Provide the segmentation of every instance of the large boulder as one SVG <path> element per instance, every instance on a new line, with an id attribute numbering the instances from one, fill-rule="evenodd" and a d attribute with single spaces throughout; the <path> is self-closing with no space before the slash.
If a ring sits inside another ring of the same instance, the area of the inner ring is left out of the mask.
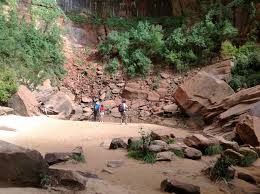
<path id="1" fill-rule="evenodd" d="M 156 154 L 156 161 L 172 161 L 176 159 L 177 157 L 173 152 L 169 151 L 163 151 L 165 152 L 160 152 Z"/>
<path id="2" fill-rule="evenodd" d="M 201 159 L 202 155 L 202 152 L 194 148 L 189 147 L 185 149 L 184 152 L 184 156 L 189 159 L 196 160 L 197 160 Z"/>
<path id="3" fill-rule="evenodd" d="M 49 169 L 48 174 L 48 175 L 50 178 L 50 182 L 49 184 L 53 187 L 64 187 L 70 190 L 76 191 L 85 190 L 87 181 L 87 178 L 85 177 L 80 173 L 76 171 L 67 170 L 57 169 Z"/>
<path id="4" fill-rule="evenodd" d="M 193 135 L 188 136 L 184 139 L 183 143 L 184 142 L 187 146 L 192 147 L 201 151 L 204 152 L 206 148 L 210 146 L 219 144 L 218 140 L 217 140 L 214 138 L 208 138 L 200 134 L 195 134 Z"/>
<path id="5" fill-rule="evenodd" d="M 149 92 L 148 95 L 147 99 L 148 101 L 157 102 L 160 100 L 160 95 L 156 92 L 152 91 L 154 92 Z"/>
<path id="6" fill-rule="evenodd" d="M 171 140 L 175 138 L 175 136 L 172 129 L 168 128 L 170 129 L 157 130 L 153 130 L 151 133 L 151 136 L 152 140 L 161 140 L 166 142 Z"/>
<path id="7" fill-rule="evenodd" d="M 12 96 L 8 102 L 8 106 L 14 109 L 15 114 L 23 116 L 31 116 L 40 115 L 40 112 L 38 108 L 39 104 L 36 99 L 34 95 L 26 86 L 22 85 L 21 85 L 16 93 Z"/>
<path id="8" fill-rule="evenodd" d="M 237 125 L 236 126 L 236 131 L 243 143 L 252 145 L 253 146 L 259 146 L 260 144 L 260 118 L 252 116 L 247 115 L 245 118 L 241 119 Z"/>
<path id="9" fill-rule="evenodd" d="M 256 194 L 260 193 L 260 188 L 257 186 L 249 183 L 243 180 L 239 179 L 235 179 L 233 180 L 228 183 L 229 188 L 231 189 L 232 193 L 237 194 Z"/>
<path id="10" fill-rule="evenodd" d="M 40 186 L 41 176 L 47 174 L 48 165 L 39 152 L 35 150 L 26 149 L 4 141 L 0 141 L 0 167 L 1 171 L 0 176 L 0 181 L 14 186 Z"/>
<path id="11" fill-rule="evenodd" d="M 49 96 L 49 97 L 46 101 L 42 103 L 41 109 L 44 113 L 52 115 L 57 115 L 62 114 L 66 117 L 70 116 L 73 110 L 73 103 L 69 96 L 68 96 L 64 93 L 59 91 Z"/>
<path id="12" fill-rule="evenodd" d="M 209 113 L 205 114 L 204 120 L 215 120 L 212 124 L 204 129 L 204 134 L 212 136 L 216 136 L 216 135 L 225 137 L 227 139 L 234 139 L 236 136 L 236 131 L 234 127 L 243 117 L 242 115 L 249 115 L 253 116 L 258 117 L 260 116 L 260 86 L 256 86 L 254 87 L 242 90 L 224 99 L 222 102 L 211 107 Z"/>
<path id="13" fill-rule="evenodd" d="M 111 142 L 109 148 L 110 149 L 115 149 L 122 148 L 127 149 L 128 146 L 122 139 L 118 138 L 114 138 Z"/>
<path id="14" fill-rule="evenodd" d="M 68 152 L 55 152 L 53 153 L 46 153 L 45 155 L 45 159 L 49 165 L 53 165 L 59 163 L 67 161 L 71 159 L 72 154 Z"/>
<path id="15" fill-rule="evenodd" d="M 227 60 L 226 60 L 204 67 L 202 70 L 206 72 L 214 75 L 215 76 L 219 79 L 226 81 L 228 83 L 230 82 L 232 77 L 231 72 L 233 65 L 234 67 L 234 62 L 229 59 Z"/>
<path id="16" fill-rule="evenodd" d="M 195 185 L 184 182 L 178 181 L 176 180 L 172 180 L 166 179 L 161 182 L 161 190 L 165 192 L 179 194 L 200 194 L 200 187 Z"/>
<path id="17" fill-rule="evenodd" d="M 138 84 L 130 83 L 126 85 L 123 91 L 122 96 L 127 99 L 131 100 L 136 99 L 143 99 L 143 100 L 147 99 L 148 95 L 148 92 L 144 90 L 142 90 Z"/>
<path id="18" fill-rule="evenodd" d="M 175 91 L 174 96 L 176 102 L 188 115 L 193 116 L 204 116 L 210 110 L 208 110 L 212 105 L 217 104 L 230 95 L 234 94 L 234 92 L 230 86 L 225 82 L 215 77 L 211 74 L 202 71 L 192 78 L 188 80 Z"/>

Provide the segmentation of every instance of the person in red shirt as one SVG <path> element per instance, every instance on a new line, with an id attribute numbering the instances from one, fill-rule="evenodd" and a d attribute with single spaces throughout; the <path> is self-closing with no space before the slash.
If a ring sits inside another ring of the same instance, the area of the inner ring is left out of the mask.
<path id="1" fill-rule="evenodd" d="M 100 122 L 104 122 L 105 109 L 104 105 L 101 105 L 99 110 L 100 116 Z"/>

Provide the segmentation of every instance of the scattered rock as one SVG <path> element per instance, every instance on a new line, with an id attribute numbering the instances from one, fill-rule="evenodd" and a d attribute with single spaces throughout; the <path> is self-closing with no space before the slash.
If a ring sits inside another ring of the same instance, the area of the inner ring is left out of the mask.
<path id="1" fill-rule="evenodd" d="M 14 114 L 14 110 L 12 108 L 0 106 L 0 116 L 9 115 L 10 114 Z"/>
<path id="2" fill-rule="evenodd" d="M 127 149 L 128 146 L 122 139 L 118 138 L 114 138 L 111 143 L 109 149 L 115 149 L 122 148 Z"/>
<path id="3" fill-rule="evenodd" d="M 75 96 L 70 90 L 65 87 L 60 87 L 60 91 L 69 96 L 69 97 L 73 102 L 75 100 Z"/>
<path id="4" fill-rule="evenodd" d="M 226 156 L 230 158 L 231 159 L 236 161 L 240 164 L 244 157 L 244 155 L 240 154 L 241 153 L 235 151 L 231 149 L 228 149 L 223 152 L 223 156 Z"/>
<path id="5" fill-rule="evenodd" d="M 116 88 L 112 90 L 112 93 L 115 94 L 119 94 L 120 93 L 120 89 L 118 88 Z"/>
<path id="6" fill-rule="evenodd" d="M 148 95 L 147 100 L 149 101 L 156 102 L 160 100 L 160 95 L 156 92 L 149 92 Z"/>
<path id="7" fill-rule="evenodd" d="M 22 85 L 21 85 L 16 93 L 10 99 L 8 103 L 8 106 L 14 110 L 15 114 L 23 116 L 31 116 L 40 115 L 40 112 L 38 108 L 39 105 L 34 95 L 33 94 L 26 86 Z"/>
<path id="8" fill-rule="evenodd" d="M 156 157 L 156 161 L 171 161 L 176 159 L 176 156 L 173 152 L 169 151 L 164 151 L 166 152 L 161 152 L 157 153 Z"/>
<path id="9" fill-rule="evenodd" d="M 202 155 L 202 152 L 194 148 L 189 147 L 185 149 L 184 150 L 184 156 L 189 159 L 196 160 L 197 160 L 201 159 Z"/>
<path id="10" fill-rule="evenodd" d="M 170 77 L 170 75 L 165 73 L 160 73 L 161 78 L 166 79 Z"/>
<path id="11" fill-rule="evenodd" d="M 200 194 L 200 187 L 192 184 L 184 183 L 186 182 L 182 182 L 175 180 L 171 180 L 167 179 L 161 182 L 161 190 L 165 192 L 171 193 L 182 194 Z"/>
<path id="12" fill-rule="evenodd" d="M 166 88 L 159 88 L 155 91 L 160 95 L 160 98 L 163 98 L 168 95 L 168 89 Z"/>
<path id="13" fill-rule="evenodd" d="M 172 129 L 166 129 L 162 130 L 155 131 L 157 130 L 155 130 L 151 132 L 151 136 L 152 140 L 161 140 L 166 142 L 175 138 L 175 134 L 174 136 L 173 131 Z"/>
<path id="14" fill-rule="evenodd" d="M 103 168 L 101 172 L 104 172 L 109 174 L 113 174 L 114 172 L 106 168 L 104 168 L 104 170 Z"/>
<path id="15" fill-rule="evenodd" d="M 250 160 L 252 160 L 256 161 L 258 158 L 258 154 L 253 150 L 249 148 L 245 147 L 241 147 L 239 150 L 239 153 L 245 156 L 246 157 L 250 157 Z"/>
<path id="16" fill-rule="evenodd" d="M 236 151 L 237 151 L 239 150 L 239 146 L 237 142 L 233 141 L 229 141 L 224 139 L 223 137 L 218 136 L 216 137 L 215 137 L 219 142 L 221 146 L 222 146 L 224 150 L 228 149 L 232 149 Z"/>
<path id="17" fill-rule="evenodd" d="M 260 193 L 260 188 L 254 185 L 240 179 L 235 179 L 231 181 L 228 184 L 229 187 L 232 191 L 232 193 L 241 194 L 256 194 Z"/>
<path id="18" fill-rule="evenodd" d="M 257 182 L 255 177 L 248 173 L 242 172 L 238 172 L 238 174 L 237 174 L 239 179 L 240 179 L 253 184 L 256 184 Z"/>
<path id="19" fill-rule="evenodd" d="M 59 163 L 67 161 L 71 158 L 71 153 L 61 153 L 55 152 L 57 153 L 46 153 L 45 155 L 45 159 L 49 165 L 53 165 Z"/>
<path id="20" fill-rule="evenodd" d="M 70 190 L 76 191 L 85 190 L 87 181 L 87 178 L 86 178 L 79 173 L 75 171 L 58 169 L 49 169 L 48 174 L 51 178 L 51 186 L 55 187 L 59 187 L 58 186 L 64 187 Z"/>
<path id="21" fill-rule="evenodd" d="M 239 136 L 241 139 L 245 144 L 249 144 L 253 146 L 259 146 L 260 144 L 260 118 L 252 116 L 247 115 L 245 118 L 240 120 L 236 127 L 236 131 Z"/>
<path id="22" fill-rule="evenodd" d="M 133 88 L 129 87 L 129 83 L 124 89 L 122 94 L 122 98 L 123 97 L 130 100 L 137 99 L 143 99 L 143 100 L 147 99 L 148 95 L 148 92 L 144 90 L 138 89 Z"/>
<path id="23" fill-rule="evenodd" d="M 149 149 L 149 151 L 157 153 L 160 152 L 167 151 L 167 149 L 168 151 L 167 146 L 161 145 L 150 145 L 148 149 Z"/>
<path id="24" fill-rule="evenodd" d="M 116 104 L 114 100 L 107 100 L 102 103 L 106 109 L 112 109 L 117 106 L 116 105 Z"/>
<path id="25" fill-rule="evenodd" d="M 0 176 L 0 181 L 9 185 L 14 186 L 30 186 L 28 187 L 40 186 L 40 182 L 41 178 L 39 175 L 46 174 L 48 169 L 48 165 L 39 152 L 35 150 L 26 149 L 4 141 L 0 141 L 0 167 L 1 171 Z"/>
<path id="26" fill-rule="evenodd" d="M 189 147 L 192 147 L 197 149 L 203 152 L 204 152 L 207 147 L 213 145 L 217 145 L 219 143 L 216 139 L 212 138 L 211 139 L 204 136 L 200 134 L 193 134 L 195 135 L 188 136 L 184 139 L 184 143 Z"/>
<path id="27" fill-rule="evenodd" d="M 178 110 L 178 106 L 175 104 L 169 104 L 171 105 L 167 105 L 163 107 L 163 110 L 168 113 L 174 113 Z"/>
<path id="28" fill-rule="evenodd" d="M 116 168 L 121 167 L 122 166 L 124 162 L 121 160 L 112 160 L 107 162 L 107 167 Z"/>
<path id="29" fill-rule="evenodd" d="M 85 103 L 90 103 L 94 101 L 90 98 L 86 96 L 83 96 L 82 98 L 82 102 Z"/>

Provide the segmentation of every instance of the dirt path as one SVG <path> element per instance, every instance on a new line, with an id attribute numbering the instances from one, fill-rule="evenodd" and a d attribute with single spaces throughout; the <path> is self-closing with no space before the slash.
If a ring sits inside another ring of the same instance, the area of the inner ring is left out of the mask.
<path id="1" fill-rule="evenodd" d="M 118 137 L 125 138 L 139 136 L 139 131 L 141 127 L 146 131 L 153 130 L 163 130 L 167 127 L 145 124 L 130 124 L 126 126 L 115 123 L 102 123 L 80 122 L 66 121 L 56 120 L 45 117 L 37 117 L 25 118 L 14 116 L 8 116 L 6 117 L 0 117 L 0 139 L 23 146 L 39 150 L 43 155 L 47 152 L 56 152 L 68 151 L 77 146 L 83 146 L 87 163 L 74 164 L 70 162 L 55 166 L 61 168 L 88 171 L 92 172 L 98 175 L 103 180 L 97 181 L 92 180 L 88 182 L 88 190 L 80 193 L 89 194 L 99 193 L 114 194 L 121 194 L 125 193 L 136 194 L 160 194 L 160 182 L 167 177 L 176 178 L 192 183 L 200 185 L 203 194 L 215 194 L 222 193 L 217 186 L 213 184 L 205 177 L 201 175 L 200 170 L 207 166 L 209 159 L 204 157 L 201 161 L 197 161 L 181 159 L 171 162 L 163 162 L 150 165 L 127 158 L 125 150 L 118 150 L 112 151 L 107 149 L 112 138 Z M 123 166 L 116 169 L 112 169 L 113 174 L 103 173 L 102 169 L 106 168 L 106 164 L 107 160 L 119 160 L 124 160 Z M 29 188 L 24 189 L 14 188 L 0 189 L 0 193 L 46 193 L 46 191 Z M 177 137 L 185 137 L 189 132 L 181 129 L 172 129 L 174 133 Z"/>

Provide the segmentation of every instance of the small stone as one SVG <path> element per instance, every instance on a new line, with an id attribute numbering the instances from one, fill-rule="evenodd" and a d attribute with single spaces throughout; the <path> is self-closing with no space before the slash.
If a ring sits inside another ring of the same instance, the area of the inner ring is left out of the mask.
<path id="1" fill-rule="evenodd" d="M 184 155 L 185 157 L 193 160 L 197 160 L 201 159 L 202 156 L 202 152 L 194 148 L 191 148 L 189 147 L 184 150 Z"/>
<path id="2" fill-rule="evenodd" d="M 177 156 L 172 152 L 168 151 L 164 152 L 161 152 L 157 153 L 156 157 L 156 161 L 171 161 L 175 160 Z"/>
<path id="3" fill-rule="evenodd" d="M 111 143 L 109 149 L 115 149 L 122 148 L 127 149 L 128 146 L 122 139 L 118 138 L 114 138 Z"/>
<path id="4" fill-rule="evenodd" d="M 163 73 L 160 74 L 161 78 L 165 79 L 169 78 L 169 74 Z"/>
<path id="5" fill-rule="evenodd" d="M 167 179 L 161 182 L 161 190 L 165 192 L 171 193 L 182 194 L 200 194 L 200 187 L 192 184 L 189 184 L 185 182 L 181 182 L 176 180 L 171 180 Z"/>
<path id="6" fill-rule="evenodd" d="M 85 96 L 83 97 L 82 98 L 82 102 L 87 103 L 91 103 L 93 100 L 90 98 Z"/>
<path id="7" fill-rule="evenodd" d="M 112 160 L 107 162 L 107 167 L 116 168 L 121 167 L 122 166 L 124 162 L 121 160 Z"/>
<path id="8" fill-rule="evenodd" d="M 104 170 L 103 168 L 101 172 L 104 172 L 109 174 L 113 174 L 114 172 L 108 169 L 104 168 Z"/>

